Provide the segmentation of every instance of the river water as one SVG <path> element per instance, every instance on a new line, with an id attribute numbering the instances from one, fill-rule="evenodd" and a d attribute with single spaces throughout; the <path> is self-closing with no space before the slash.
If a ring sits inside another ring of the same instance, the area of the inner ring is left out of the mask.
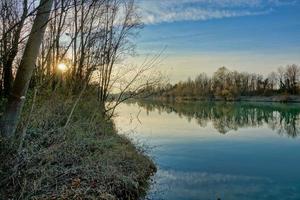
<path id="1" fill-rule="evenodd" d="M 145 145 L 149 155 L 153 158 L 158 167 L 158 173 L 154 176 L 154 180 L 147 198 L 152 199 L 179 200 L 215 200 L 219 199 L 224 200 L 300 200 L 300 104 L 256 103 L 214 103 L 202 102 L 180 103 L 162 103 L 145 101 L 143 102 L 133 102 L 120 105 L 117 111 L 118 115 L 115 120 L 120 133 L 128 135 L 139 145 Z"/>

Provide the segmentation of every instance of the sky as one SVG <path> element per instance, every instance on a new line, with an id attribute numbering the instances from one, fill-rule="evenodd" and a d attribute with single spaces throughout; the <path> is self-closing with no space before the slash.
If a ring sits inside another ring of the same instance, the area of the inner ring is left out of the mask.
<path id="1" fill-rule="evenodd" d="M 189 77 L 193 78 L 198 74 L 204 72 L 210 75 L 220 67 L 225 66 L 232 70 L 260 73 L 266 75 L 279 67 L 289 64 L 300 64 L 300 0 L 136 0 L 143 22 L 145 26 L 140 32 L 136 40 L 137 50 L 136 48 L 137 55 L 133 59 L 136 63 L 143 62 L 146 57 L 156 55 L 163 51 L 158 66 L 159 69 L 168 75 L 171 82 L 176 82 L 180 80 L 184 80 Z"/>

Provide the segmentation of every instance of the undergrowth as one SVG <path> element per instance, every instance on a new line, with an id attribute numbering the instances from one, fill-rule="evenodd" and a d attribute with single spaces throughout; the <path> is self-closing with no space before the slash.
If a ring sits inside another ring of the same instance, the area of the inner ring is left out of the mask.
<path id="1" fill-rule="evenodd" d="M 19 142 L 22 134 L 26 132 L 21 149 L 16 141 L 14 145 L 10 145 L 2 138 L 0 142 L 0 154 L 1 158 L 0 169 L 0 195 L 1 199 L 101 199 L 105 200 L 116 199 L 137 199 L 144 195 L 148 187 L 148 179 L 156 169 L 151 160 L 132 144 L 130 140 L 117 134 L 113 122 L 103 117 L 95 97 L 86 92 L 76 107 L 69 124 L 65 126 L 66 121 L 77 97 L 68 96 L 61 94 L 38 94 L 35 101 L 28 100 L 23 113 L 22 120 L 18 129 Z"/>

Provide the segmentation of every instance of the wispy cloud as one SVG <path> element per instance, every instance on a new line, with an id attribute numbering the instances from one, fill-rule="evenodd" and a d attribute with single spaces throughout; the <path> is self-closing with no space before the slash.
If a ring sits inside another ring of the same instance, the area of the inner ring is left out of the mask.
<path id="1" fill-rule="evenodd" d="M 244 16 L 263 15 L 272 12 L 273 7 L 280 6 L 288 4 L 292 4 L 296 2 L 287 0 L 286 1 L 276 0 L 158 0 L 140 0 L 139 3 L 141 9 L 141 13 L 143 18 L 143 22 L 147 24 L 155 24 L 165 22 L 188 21 L 194 21 L 214 19 L 218 19 Z"/>
<path id="2" fill-rule="evenodd" d="M 147 24 L 155 24 L 165 22 L 187 21 L 202 21 L 212 19 L 217 19 L 234 17 L 245 16 L 261 15 L 270 13 L 273 9 L 270 9 L 262 11 L 251 11 L 243 10 L 239 11 L 225 10 L 202 9 L 200 9 L 202 8 L 187 8 L 185 9 L 180 11 L 174 10 L 160 12 L 150 12 L 146 13 L 143 17 L 143 22 Z"/>

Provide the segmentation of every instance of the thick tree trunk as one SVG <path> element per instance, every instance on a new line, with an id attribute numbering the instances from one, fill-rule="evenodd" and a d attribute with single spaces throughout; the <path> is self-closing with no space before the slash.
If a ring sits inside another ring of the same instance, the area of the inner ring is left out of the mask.
<path id="1" fill-rule="evenodd" d="M 13 79 L 12 68 L 12 62 L 10 63 L 6 63 L 5 62 L 3 71 L 4 83 L 4 96 L 8 97 L 10 93 L 12 86 Z"/>
<path id="2" fill-rule="evenodd" d="M 45 32 L 47 22 L 48 22 L 52 5 L 54 0 L 41 0 L 40 5 L 38 9 L 36 18 L 35 18 L 29 38 L 19 67 L 17 73 L 9 99 L 2 119 L 1 130 L 2 135 L 8 138 L 14 137 L 17 125 L 24 102 L 25 98 L 34 69 L 36 60 L 38 55 L 40 46 Z"/>

